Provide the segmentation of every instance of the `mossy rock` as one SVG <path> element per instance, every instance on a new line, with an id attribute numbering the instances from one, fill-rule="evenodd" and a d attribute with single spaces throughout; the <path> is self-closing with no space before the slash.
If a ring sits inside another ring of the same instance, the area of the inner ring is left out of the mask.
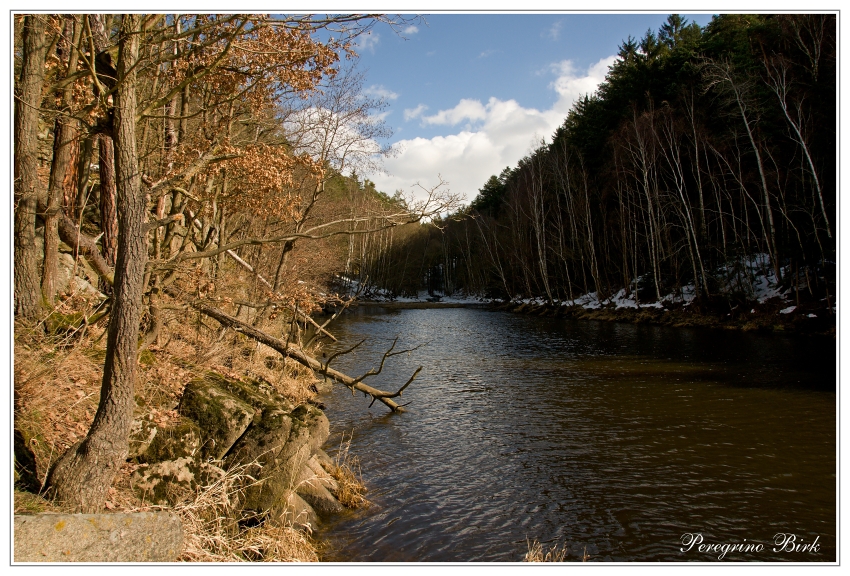
<path id="1" fill-rule="evenodd" d="M 182 457 L 199 458 L 201 453 L 202 437 L 202 432 L 199 426 L 194 421 L 187 418 L 181 418 L 175 425 L 165 428 L 156 428 L 148 447 L 136 457 L 139 463 L 154 463 L 169 460 L 175 460 Z"/>
<path id="2" fill-rule="evenodd" d="M 302 405 L 288 414 L 291 424 L 288 438 L 275 451 L 264 458 L 265 463 L 258 475 L 259 482 L 246 490 L 245 507 L 254 510 L 268 511 L 280 506 L 280 500 L 287 497 L 288 493 L 297 488 L 302 471 L 309 460 L 327 439 L 329 426 L 327 419 L 322 411 L 310 405 Z"/>
<path id="3" fill-rule="evenodd" d="M 139 357 L 139 362 L 147 366 L 151 366 L 155 363 L 156 359 L 155 355 L 148 349 L 145 349 L 140 352 Z"/>
<path id="4" fill-rule="evenodd" d="M 198 486 L 209 485 L 224 475 L 224 471 L 217 467 L 205 462 L 200 462 L 191 458 L 184 457 L 173 460 L 168 460 L 150 464 L 144 464 L 135 471 L 131 478 L 131 486 L 136 495 L 144 502 L 156 505 L 173 505 L 196 490 Z"/>
<path id="5" fill-rule="evenodd" d="M 208 382 L 213 383 L 222 389 L 235 396 L 258 410 L 264 410 L 271 405 L 287 411 L 292 410 L 293 406 L 291 402 L 277 391 L 272 384 L 264 380 L 256 379 L 247 379 L 243 381 L 227 378 L 215 372 L 208 372 L 203 378 Z"/>
<path id="6" fill-rule="evenodd" d="M 292 421 L 287 412 L 275 407 L 267 407 L 254 421 L 247 431 L 234 445 L 226 457 L 225 461 L 228 466 L 243 464 L 264 467 L 274 464 L 279 454 L 289 439 Z"/>
<path id="7" fill-rule="evenodd" d="M 82 312 L 77 312 L 64 314 L 54 310 L 50 314 L 44 321 L 45 329 L 49 335 L 57 335 L 75 331 L 82 325 L 85 319 L 85 314 Z"/>
<path id="8" fill-rule="evenodd" d="M 184 390 L 178 411 L 184 417 L 192 420 L 200 427 L 202 444 L 201 451 L 202 458 L 221 459 L 252 422 L 254 417 L 255 409 L 249 404 L 230 393 L 216 380 L 206 378 L 191 381 Z"/>
<path id="9" fill-rule="evenodd" d="M 128 459 L 133 459 L 142 456 L 147 451 L 158 432 L 158 428 L 150 415 L 135 419 L 131 425 L 129 437 L 129 444 Z"/>

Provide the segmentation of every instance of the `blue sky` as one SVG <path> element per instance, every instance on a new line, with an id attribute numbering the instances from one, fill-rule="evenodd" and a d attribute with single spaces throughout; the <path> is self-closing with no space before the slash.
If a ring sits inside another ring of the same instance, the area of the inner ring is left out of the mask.
<path id="1" fill-rule="evenodd" d="M 395 132 L 391 140 L 401 152 L 383 163 L 388 174 L 370 174 L 380 190 L 391 193 L 398 189 L 409 190 L 418 182 L 427 187 L 435 185 L 439 175 L 469 202 L 489 176 L 514 163 L 532 149 L 533 142 L 549 138 L 565 116 L 575 98 L 596 88 L 621 43 L 630 35 L 639 39 L 649 27 L 655 31 L 666 21 L 667 13 L 613 14 L 548 14 L 430 14 L 398 36 L 387 26 L 378 26 L 358 43 L 359 68 L 366 72 L 366 91 L 385 98 L 389 106 L 383 117 Z M 682 14 L 704 27 L 711 19 L 711 14 Z"/>

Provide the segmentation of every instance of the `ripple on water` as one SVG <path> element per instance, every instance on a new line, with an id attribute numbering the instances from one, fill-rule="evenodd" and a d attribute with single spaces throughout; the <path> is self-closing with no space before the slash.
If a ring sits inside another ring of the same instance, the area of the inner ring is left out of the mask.
<path id="1" fill-rule="evenodd" d="M 561 321 L 470 309 L 432 309 L 349 315 L 335 327 L 342 345 L 368 337 L 358 354 L 336 359 L 335 368 L 357 375 L 376 365 L 394 337 L 401 348 L 427 343 L 413 353 L 392 358 L 374 386 L 392 390 L 420 365 L 426 367 L 403 396 L 411 412 L 394 416 L 339 387 L 325 402 L 335 432 L 353 432 L 352 453 L 358 455 L 374 506 L 330 522 L 321 534 L 330 544 L 325 559 L 363 561 L 519 561 L 527 550 L 526 539 L 568 545 L 570 560 L 579 560 L 585 546 L 593 561 L 709 560 L 713 558 L 681 555 L 679 539 L 684 532 L 701 532 L 714 542 L 770 541 L 776 531 L 796 531 L 810 540 L 819 534 L 822 547 L 817 560 L 835 561 L 835 343 L 608 323 Z M 766 553 L 740 560 L 810 560 Z"/>

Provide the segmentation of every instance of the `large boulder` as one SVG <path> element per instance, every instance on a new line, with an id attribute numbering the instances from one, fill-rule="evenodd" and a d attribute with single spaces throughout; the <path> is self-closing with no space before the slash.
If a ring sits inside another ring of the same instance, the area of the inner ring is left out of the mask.
<path id="1" fill-rule="evenodd" d="M 183 537 L 182 523 L 177 516 L 169 512 L 142 512 L 138 513 L 93 514 L 59 514 L 15 515 L 14 520 L 14 562 L 174 562 L 181 552 Z"/>
<path id="2" fill-rule="evenodd" d="M 142 455 L 147 451 L 158 432 L 158 428 L 151 415 L 147 415 L 136 419 L 132 422 L 128 440 L 129 440 L 128 459 L 135 459 Z"/>
<path id="3" fill-rule="evenodd" d="M 194 492 L 198 487 L 210 484 L 223 476 L 225 472 L 214 465 L 191 458 L 182 457 L 174 460 L 168 460 L 150 464 L 144 464 L 138 467 L 131 477 L 131 485 L 133 490 L 142 501 L 157 505 L 173 505 L 186 496 Z"/>
<path id="4" fill-rule="evenodd" d="M 252 406 L 222 388 L 220 382 L 206 378 L 191 381 L 185 388 L 178 410 L 181 415 L 195 421 L 201 429 L 202 438 L 201 457 L 217 460 L 222 458 L 253 421 L 255 411 Z"/>
<path id="5" fill-rule="evenodd" d="M 134 489 L 148 501 L 170 502 L 196 485 L 205 472 L 201 462 L 206 459 L 222 459 L 225 467 L 243 466 L 247 475 L 257 480 L 244 487 L 239 503 L 243 516 L 261 517 L 266 521 L 312 530 L 317 521 L 317 514 L 326 515 L 340 512 L 344 509 L 334 496 L 339 487 L 322 466 L 330 459 L 320 449 L 329 436 L 329 423 L 323 412 L 309 403 L 295 407 L 268 382 L 234 380 L 211 372 L 187 385 L 178 409 L 183 428 L 159 429 L 147 448 L 136 460 L 148 464 L 137 470 L 133 477 Z M 196 450 L 190 428 L 196 425 L 201 447 Z"/>
<path id="6" fill-rule="evenodd" d="M 326 516 L 342 512 L 344 507 L 329 490 L 329 488 L 339 489 L 337 484 L 316 462 L 315 466 L 321 471 L 321 475 L 317 474 L 316 468 L 310 465 L 312 458 L 303 466 L 295 480 L 295 491 L 300 496 L 321 516 Z"/>
<path id="7" fill-rule="evenodd" d="M 280 500 L 287 498 L 290 492 L 296 490 L 303 477 L 302 472 L 307 463 L 328 437 L 329 427 L 327 419 L 321 410 L 309 405 L 301 405 L 286 416 L 280 415 L 280 421 L 289 421 L 289 433 L 285 440 L 283 436 L 284 427 L 259 434 L 260 425 L 255 438 L 250 430 L 243 438 L 244 445 L 234 452 L 234 456 L 247 455 L 261 452 L 262 469 L 258 473 L 259 482 L 246 489 L 244 507 L 252 510 L 265 511 L 274 509 Z M 265 440 L 275 438 L 275 443 L 268 442 L 260 447 L 256 439 Z"/>
<path id="8" fill-rule="evenodd" d="M 136 456 L 136 460 L 141 463 L 153 463 L 181 458 L 200 459 L 203 433 L 197 423 L 187 418 L 183 417 L 171 426 L 160 428 L 155 428 L 155 432 L 147 447 Z"/>

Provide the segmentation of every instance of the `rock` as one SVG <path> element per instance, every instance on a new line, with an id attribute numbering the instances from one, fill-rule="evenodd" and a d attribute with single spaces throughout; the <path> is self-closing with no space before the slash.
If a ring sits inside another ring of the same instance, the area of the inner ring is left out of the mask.
<path id="1" fill-rule="evenodd" d="M 262 467 L 274 462 L 279 453 L 288 441 L 292 424 L 292 420 L 287 412 L 275 407 L 268 407 L 257 417 L 249 428 L 232 448 L 226 459 L 227 465 L 244 464 L 253 464 Z"/>
<path id="2" fill-rule="evenodd" d="M 143 512 L 139 513 L 95 514 L 42 514 L 29 516 L 19 515 L 14 516 L 14 562 L 174 562 L 181 552 L 183 537 L 182 524 L 177 516 L 169 512 Z"/>
<path id="3" fill-rule="evenodd" d="M 181 458 L 200 459 L 202 431 L 195 422 L 187 418 L 182 418 L 175 424 L 166 428 L 157 428 L 155 435 L 146 450 L 139 454 L 136 459 L 141 463 L 153 463 Z"/>
<path id="4" fill-rule="evenodd" d="M 273 524 L 281 526 L 291 526 L 309 533 L 318 525 L 318 519 L 316 513 L 312 507 L 294 491 L 288 490 L 278 501 L 271 511 L 269 519 Z"/>
<path id="5" fill-rule="evenodd" d="M 297 477 L 295 483 L 295 491 L 300 496 L 315 510 L 318 515 L 325 516 L 339 513 L 344 511 L 344 507 L 328 490 L 325 486 L 327 483 L 325 479 L 319 477 L 308 463 L 306 463 Z M 336 485 L 335 480 L 332 484 Z"/>
<path id="6" fill-rule="evenodd" d="M 72 292 L 76 294 L 81 294 L 87 298 L 106 299 L 106 295 L 101 292 L 86 280 L 75 275 L 71 280 L 69 288 L 69 292 Z"/>
<path id="7" fill-rule="evenodd" d="M 178 410 L 180 414 L 195 421 L 201 429 L 202 441 L 201 454 L 203 458 L 221 459 L 252 422 L 255 408 L 223 389 L 218 381 L 205 378 L 190 382 L 185 389 Z"/>
<path id="8" fill-rule="evenodd" d="M 57 293 L 77 292 L 93 298 L 105 299 L 107 297 L 95 287 L 98 281 L 98 276 L 84 258 L 80 257 L 75 260 L 73 256 L 73 249 L 60 241 L 58 257 L 58 268 L 56 280 L 56 287 Z M 36 230 L 35 242 L 39 261 L 39 268 L 42 264 L 44 252 L 43 226 Z"/>
<path id="9" fill-rule="evenodd" d="M 166 446 L 183 447 L 193 443 L 171 431 L 172 443 L 166 442 L 169 434 L 160 429 L 138 461 L 151 464 L 137 470 L 133 477 L 134 490 L 148 501 L 173 503 L 178 496 L 201 481 L 202 469 L 196 458 L 222 458 L 226 467 L 245 466 L 247 474 L 257 479 L 246 486 L 239 503 L 243 518 L 263 517 L 280 525 L 293 525 L 310 531 L 316 526 L 317 516 L 341 512 L 343 507 L 332 494 L 340 488 L 321 463 L 333 464 L 321 448 L 329 436 L 329 423 L 323 412 L 315 406 L 304 404 L 293 409 L 291 402 L 276 391 L 272 385 L 262 380 L 240 381 L 209 372 L 203 378 L 187 383 L 178 411 L 186 423 L 197 423 L 202 444 L 200 450 L 179 452 Z"/>
<path id="10" fill-rule="evenodd" d="M 264 410 L 271 405 L 287 412 L 291 411 L 294 407 L 292 403 L 275 389 L 272 384 L 263 380 L 250 379 L 243 381 L 225 378 L 219 374 L 211 372 L 206 375 L 205 380 L 216 385 L 222 389 L 242 400 L 258 410 Z"/>
<path id="11" fill-rule="evenodd" d="M 303 427 L 306 430 L 311 442 L 311 454 L 322 447 L 329 437 L 329 423 L 327 418 L 321 410 L 309 404 L 303 404 L 291 412 L 290 415 L 293 421 L 293 430 Z"/>
<path id="12" fill-rule="evenodd" d="M 317 378 L 313 385 L 317 393 L 322 395 L 329 394 L 333 391 L 333 381 L 329 379 L 325 378 Z"/>
<path id="13" fill-rule="evenodd" d="M 128 459 L 137 458 L 146 452 L 157 433 L 158 429 L 151 416 L 147 416 L 134 420 L 131 426 L 129 437 L 129 444 Z"/>
<path id="14" fill-rule="evenodd" d="M 334 495 L 339 491 L 339 486 L 337 482 L 322 465 L 318 457 L 315 453 L 306 464 L 311 469 L 318 479 L 322 486 L 323 486 Z"/>
<path id="15" fill-rule="evenodd" d="M 336 464 L 333 459 L 329 457 L 325 451 L 321 449 L 317 449 L 314 453 L 314 457 L 316 460 L 322 467 L 325 471 L 329 472 L 336 468 Z"/>
<path id="16" fill-rule="evenodd" d="M 183 497 L 197 488 L 208 484 L 224 475 L 224 471 L 217 467 L 207 463 L 184 457 L 155 463 L 142 465 L 131 475 L 131 485 L 133 490 L 142 501 L 158 505 L 173 505 Z"/>
<path id="17" fill-rule="evenodd" d="M 277 438 L 277 448 L 267 453 L 263 458 L 264 465 L 258 476 L 259 482 L 249 487 L 245 493 L 244 508 L 263 511 L 271 510 L 296 487 L 303 468 L 312 455 L 327 438 L 329 428 L 327 419 L 321 411 L 309 405 L 304 405 L 297 408 L 287 415 L 291 423 L 289 434 L 285 442 L 280 442 L 282 435 Z M 250 449 L 244 446 L 239 452 L 248 454 Z M 250 432 L 244 436 L 246 440 L 251 438 Z M 255 447 L 255 451 L 261 450 Z"/>

